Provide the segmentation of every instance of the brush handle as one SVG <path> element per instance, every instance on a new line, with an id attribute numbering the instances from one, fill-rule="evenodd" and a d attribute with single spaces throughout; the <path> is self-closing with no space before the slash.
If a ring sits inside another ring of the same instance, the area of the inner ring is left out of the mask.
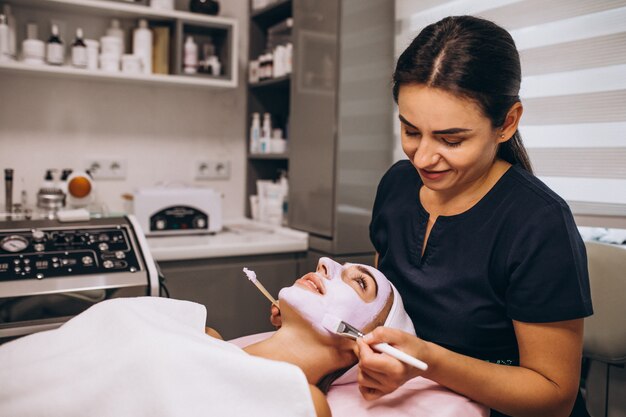
<path id="1" fill-rule="evenodd" d="M 380 343 L 372 346 L 374 350 L 376 350 L 382 353 L 385 353 L 407 364 L 415 367 L 421 370 L 425 371 L 428 369 L 428 365 L 424 362 L 418 359 L 413 357 L 402 351 L 386 343 Z"/>
<path id="2" fill-rule="evenodd" d="M 261 291 L 261 292 L 271 303 L 277 307 L 278 307 L 278 303 L 258 280 L 254 281 L 255 286 Z"/>

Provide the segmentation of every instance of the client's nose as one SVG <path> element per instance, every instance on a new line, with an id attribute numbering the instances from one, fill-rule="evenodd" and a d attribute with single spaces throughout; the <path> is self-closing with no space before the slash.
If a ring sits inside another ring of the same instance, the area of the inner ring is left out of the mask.
<path id="1" fill-rule="evenodd" d="M 335 268 L 339 265 L 328 257 L 323 257 L 319 259 L 317 267 L 316 272 L 323 276 L 325 278 L 331 280 L 334 275 Z"/>

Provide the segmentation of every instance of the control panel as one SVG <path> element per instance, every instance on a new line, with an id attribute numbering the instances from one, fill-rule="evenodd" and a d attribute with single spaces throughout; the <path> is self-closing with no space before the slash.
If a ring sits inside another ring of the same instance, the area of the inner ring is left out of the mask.
<path id="1" fill-rule="evenodd" d="M 206 231 L 208 228 L 208 217 L 206 213 L 189 206 L 172 206 L 159 211 L 150 217 L 150 231 L 167 231 L 178 230 L 182 231 L 189 230 Z"/>
<path id="2" fill-rule="evenodd" d="M 0 230 L 0 281 L 32 279 L 41 279 L 49 277 L 61 277 L 121 272 L 135 273 L 141 269 L 139 260 L 130 237 L 128 226 L 120 225 L 111 227 L 51 228 L 37 228 L 21 230 Z"/>

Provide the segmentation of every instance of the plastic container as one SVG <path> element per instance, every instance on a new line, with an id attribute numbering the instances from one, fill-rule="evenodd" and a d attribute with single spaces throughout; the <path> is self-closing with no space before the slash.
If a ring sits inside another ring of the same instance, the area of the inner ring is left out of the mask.
<path id="1" fill-rule="evenodd" d="M 126 54 L 122 56 L 121 61 L 122 72 L 129 74 L 142 74 L 142 62 L 139 56 L 130 54 Z"/>
<path id="2" fill-rule="evenodd" d="M 100 38 L 101 50 L 102 55 L 109 55 L 116 56 L 119 60 L 123 54 L 123 44 L 119 37 L 115 36 L 104 36 Z"/>
<path id="3" fill-rule="evenodd" d="M 81 28 L 77 28 L 76 33 L 76 38 L 72 46 L 71 54 L 72 58 L 72 66 L 79 68 L 87 68 L 87 47 L 83 39 L 83 32 Z"/>
<path id="4" fill-rule="evenodd" d="M 133 33 L 133 54 L 141 58 L 142 66 L 142 72 L 145 74 L 152 74 L 152 43 L 153 39 L 151 30 L 149 29 L 147 19 L 140 19 L 138 28 L 135 29 Z"/>
<path id="5" fill-rule="evenodd" d="M 260 153 L 260 138 L 261 134 L 260 121 L 260 115 L 257 111 L 252 114 L 252 120 L 250 134 L 250 154 Z"/>
<path id="6" fill-rule="evenodd" d="M 115 37 L 119 39 L 121 43 L 121 47 L 120 56 L 125 54 L 125 31 L 121 27 L 119 19 L 112 19 L 110 26 L 106 31 L 106 36 L 110 36 Z"/>
<path id="7" fill-rule="evenodd" d="M 87 70 L 98 70 L 99 47 L 100 43 L 96 40 L 90 39 L 85 39 L 85 43 L 87 48 Z"/>
<path id="8" fill-rule="evenodd" d="M 22 52 L 23 62 L 27 64 L 40 65 L 45 63 L 45 43 L 38 39 L 38 26 L 34 23 L 29 23 L 27 26 L 27 38 L 22 43 Z"/>
<path id="9" fill-rule="evenodd" d="M 101 54 L 99 59 L 100 63 L 100 70 L 107 72 L 120 72 L 120 60 L 119 56 L 112 54 Z"/>
<path id="10" fill-rule="evenodd" d="M 53 24 L 51 27 L 51 35 L 46 46 L 46 59 L 48 64 L 55 65 L 63 65 L 65 58 L 65 50 L 64 45 L 59 35 L 59 30 L 57 25 Z"/>
<path id="11" fill-rule="evenodd" d="M 194 74 L 197 72 L 198 62 L 198 47 L 194 40 L 192 36 L 188 36 L 184 45 L 184 72 L 187 74 Z"/>

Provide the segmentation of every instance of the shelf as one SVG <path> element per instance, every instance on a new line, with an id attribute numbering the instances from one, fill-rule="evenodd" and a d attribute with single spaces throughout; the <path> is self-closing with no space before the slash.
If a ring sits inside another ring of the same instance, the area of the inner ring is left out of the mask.
<path id="1" fill-rule="evenodd" d="M 249 86 L 252 89 L 261 89 L 265 87 L 280 88 L 288 88 L 290 83 L 290 75 L 286 75 L 281 77 L 269 79 L 254 83 L 250 83 Z"/>
<path id="2" fill-rule="evenodd" d="M 174 75 L 150 74 L 149 75 L 141 74 L 112 73 L 99 70 L 93 71 L 66 66 L 36 65 L 31 65 L 18 62 L 0 62 L 0 72 L 20 74 L 26 74 L 56 76 L 75 79 L 86 79 L 124 81 L 128 82 L 158 85 L 169 85 L 184 86 L 205 87 L 209 88 L 230 87 L 236 86 L 236 80 L 231 80 L 224 78 L 214 77 Z"/>
<path id="3" fill-rule="evenodd" d="M 7 3 L 21 7 L 35 7 L 39 9 L 74 12 L 81 11 L 91 14 L 96 14 L 114 17 L 132 17 L 159 18 L 171 20 L 176 19 L 211 24 L 218 26 L 230 27 L 237 22 L 234 19 L 175 10 L 164 10 L 152 8 L 148 6 L 142 5 L 129 4 L 105 0 L 4 0 L 3 3 Z"/>
<path id="4" fill-rule="evenodd" d="M 289 157 L 287 153 L 278 154 L 274 153 L 270 153 L 268 154 L 249 154 L 248 157 L 249 160 L 288 160 Z"/>

